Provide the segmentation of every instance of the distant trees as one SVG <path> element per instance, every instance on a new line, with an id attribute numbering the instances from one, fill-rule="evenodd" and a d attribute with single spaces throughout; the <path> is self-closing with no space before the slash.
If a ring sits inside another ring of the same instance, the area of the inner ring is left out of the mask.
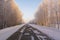
<path id="1" fill-rule="evenodd" d="M 59 23 L 60 25 L 60 0 L 43 0 L 43 1 L 38 9 L 38 10 L 35 16 L 36 18 L 37 24 L 45 26 L 58 26 Z"/>
<path id="2" fill-rule="evenodd" d="M 14 1 L 15 0 L 0 0 L 0 28 L 3 28 L 12 26 L 17 25 L 22 23 L 22 14 L 20 13 L 22 13 L 19 9 L 17 5 Z"/>
<path id="3" fill-rule="evenodd" d="M 36 23 L 35 19 L 32 20 L 27 23 L 32 24 L 36 24 Z"/>

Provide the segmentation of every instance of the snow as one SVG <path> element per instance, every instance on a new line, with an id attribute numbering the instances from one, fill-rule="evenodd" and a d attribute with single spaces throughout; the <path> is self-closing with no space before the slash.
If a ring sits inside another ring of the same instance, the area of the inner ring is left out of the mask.
<path id="1" fill-rule="evenodd" d="M 28 24 L 35 28 L 39 30 L 47 35 L 55 40 L 60 40 L 60 30 L 53 28 L 46 27 L 37 25 L 32 24 Z"/>
<path id="2" fill-rule="evenodd" d="M 35 37 L 31 36 L 31 40 L 34 40 L 34 38 Z"/>
<path id="3" fill-rule="evenodd" d="M 18 30 L 25 24 L 21 24 L 23 25 L 20 25 L 12 27 L 7 28 L 0 30 L 0 40 L 5 40 Z"/>

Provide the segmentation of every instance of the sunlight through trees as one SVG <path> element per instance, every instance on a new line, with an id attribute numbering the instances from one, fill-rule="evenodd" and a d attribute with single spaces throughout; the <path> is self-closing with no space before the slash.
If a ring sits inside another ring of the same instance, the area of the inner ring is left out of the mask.
<path id="1" fill-rule="evenodd" d="M 19 9 L 17 5 L 14 1 L 15 0 L 0 0 L 0 28 L 3 28 L 11 26 L 17 25 L 22 23 L 22 13 Z"/>
<path id="2" fill-rule="evenodd" d="M 35 18 L 37 22 L 37 24 L 45 26 L 49 26 L 58 27 L 60 24 L 60 0 L 43 0 L 38 9 L 38 12 L 37 10 L 35 17 L 37 18 Z"/>

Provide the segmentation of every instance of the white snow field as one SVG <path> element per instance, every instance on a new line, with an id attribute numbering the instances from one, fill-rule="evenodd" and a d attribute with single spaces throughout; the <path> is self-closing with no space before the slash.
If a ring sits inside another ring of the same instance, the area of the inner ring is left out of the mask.
<path id="1" fill-rule="evenodd" d="M 37 25 L 32 24 L 28 24 L 35 28 L 39 30 L 47 35 L 55 40 L 60 40 L 60 30 L 53 28 L 46 27 Z"/>
<path id="2" fill-rule="evenodd" d="M 5 40 L 18 30 L 25 24 L 23 24 L 21 25 L 15 26 L 7 28 L 0 30 L 0 40 Z"/>

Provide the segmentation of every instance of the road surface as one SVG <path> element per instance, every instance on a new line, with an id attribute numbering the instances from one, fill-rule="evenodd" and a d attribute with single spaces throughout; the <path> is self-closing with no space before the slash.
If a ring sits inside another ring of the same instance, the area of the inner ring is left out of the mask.
<path id="1" fill-rule="evenodd" d="M 25 25 L 19 30 L 9 37 L 7 40 L 55 40 L 51 38 L 50 37 L 39 30 L 35 28 L 34 28 L 31 26 L 27 24 Z"/>

